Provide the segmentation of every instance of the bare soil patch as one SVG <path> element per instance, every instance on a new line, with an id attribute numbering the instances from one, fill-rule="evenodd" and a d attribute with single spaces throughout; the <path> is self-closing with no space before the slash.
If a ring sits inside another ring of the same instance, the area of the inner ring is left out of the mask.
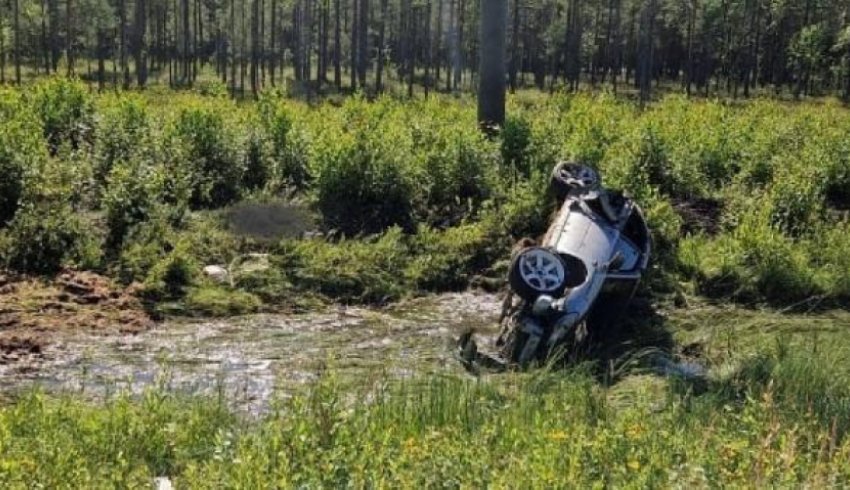
<path id="1" fill-rule="evenodd" d="M 673 204 L 674 208 L 683 220 L 682 231 L 687 234 L 702 233 L 712 236 L 720 232 L 720 225 L 723 209 L 723 202 L 715 199 L 705 198 L 695 198 L 691 199 L 682 199 L 674 200 Z"/>
<path id="2" fill-rule="evenodd" d="M 149 329 L 154 322 L 134 293 L 133 288 L 122 288 L 107 278 L 94 273 L 67 270 L 50 279 L 22 276 L 0 271 L 0 365 L 39 356 L 55 335 L 63 332 L 78 331 L 100 334 L 136 333 Z"/>

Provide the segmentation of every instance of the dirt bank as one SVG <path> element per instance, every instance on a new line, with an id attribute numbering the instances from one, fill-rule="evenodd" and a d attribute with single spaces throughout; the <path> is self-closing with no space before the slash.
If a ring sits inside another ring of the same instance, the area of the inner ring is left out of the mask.
<path id="1" fill-rule="evenodd" d="M 74 331 L 109 334 L 118 333 L 135 333 L 146 330 L 154 323 L 131 289 L 120 287 L 105 277 L 92 273 L 67 270 L 51 279 L 22 276 L 0 271 L 0 365 L 42 355 L 44 347 L 50 343 L 52 335 L 59 332 Z"/>

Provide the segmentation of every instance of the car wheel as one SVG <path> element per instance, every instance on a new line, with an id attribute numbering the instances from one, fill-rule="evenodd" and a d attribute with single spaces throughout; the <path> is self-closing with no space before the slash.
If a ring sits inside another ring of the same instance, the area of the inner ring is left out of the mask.
<path id="1" fill-rule="evenodd" d="M 543 294 L 558 297 L 564 290 L 567 280 L 567 273 L 565 264 L 562 258 L 551 250 L 540 247 L 531 247 L 522 251 L 514 258 L 509 275 L 509 282 L 513 291 L 526 301 L 533 301 Z"/>
<path id="2" fill-rule="evenodd" d="M 586 165 L 572 162 L 562 162 L 557 164 L 553 170 L 550 184 L 555 194 L 559 200 L 564 200 L 570 192 L 579 189 L 590 189 L 601 185 L 601 178 L 596 170 Z"/>

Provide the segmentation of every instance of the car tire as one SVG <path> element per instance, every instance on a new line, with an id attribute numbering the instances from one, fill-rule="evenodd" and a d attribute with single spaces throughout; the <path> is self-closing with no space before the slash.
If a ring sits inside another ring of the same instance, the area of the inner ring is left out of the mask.
<path id="1" fill-rule="evenodd" d="M 536 300 L 540 295 L 561 296 L 567 284 L 567 267 L 563 259 L 556 253 L 547 248 L 539 247 L 530 247 L 521 251 L 514 258 L 509 273 L 509 283 L 513 291 L 523 299 L 530 302 Z"/>
<path id="2" fill-rule="evenodd" d="M 581 164 L 572 162 L 560 162 L 554 167 L 550 181 L 550 187 L 558 200 L 563 201 L 568 196 L 570 192 L 583 187 L 592 187 L 598 185 L 600 179 L 598 173 L 591 168 Z M 569 178 L 580 174 L 587 174 L 587 176 L 592 178 L 586 181 L 586 185 L 576 185 L 575 180 Z"/>

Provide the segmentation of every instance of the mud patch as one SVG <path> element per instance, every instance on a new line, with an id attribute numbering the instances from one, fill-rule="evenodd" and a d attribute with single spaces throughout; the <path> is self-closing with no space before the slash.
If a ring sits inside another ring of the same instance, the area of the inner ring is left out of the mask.
<path id="1" fill-rule="evenodd" d="M 9 273 L 0 273 L 0 364 L 14 362 L 40 356 L 51 342 L 53 337 L 63 332 L 81 331 L 96 334 L 136 333 L 146 330 L 153 325 L 153 321 L 131 289 L 119 287 L 108 279 L 95 273 L 66 270 L 51 279 L 20 276 Z"/>
<path id="2" fill-rule="evenodd" d="M 720 232 L 720 225 L 723 209 L 723 202 L 717 199 L 703 198 L 694 198 L 692 199 L 678 199 L 673 201 L 673 206 L 683 221 L 682 230 L 685 234 L 689 234 L 704 233 L 710 235 L 715 235 Z"/>

